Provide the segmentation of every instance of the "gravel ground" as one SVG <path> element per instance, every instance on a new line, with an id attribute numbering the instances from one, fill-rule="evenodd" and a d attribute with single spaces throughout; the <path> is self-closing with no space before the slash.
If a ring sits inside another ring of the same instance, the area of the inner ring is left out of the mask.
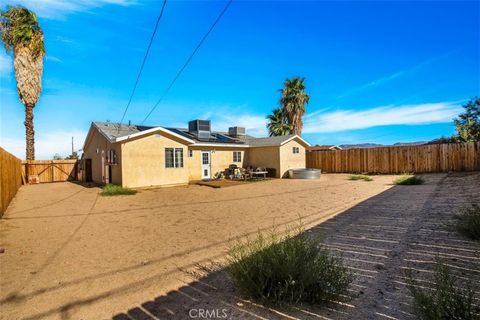
<path id="1" fill-rule="evenodd" d="M 236 295 L 234 288 L 225 271 L 219 270 L 194 276 L 185 270 L 183 287 L 134 306 L 126 312 L 116 315 L 113 319 L 191 319 L 200 313 L 213 312 L 217 319 L 227 318 L 232 319 L 416 319 L 412 313 L 412 299 L 405 286 L 404 269 L 409 268 L 414 270 L 414 276 L 420 283 L 430 280 L 436 257 L 441 257 L 459 280 L 460 286 L 470 283 L 476 291 L 476 303 L 480 305 L 480 244 L 466 239 L 446 228 L 458 208 L 473 201 L 477 201 L 480 193 L 480 173 L 429 174 L 424 176 L 426 184 L 418 186 L 397 186 L 366 200 L 323 223 L 317 225 L 306 232 L 324 237 L 327 246 L 337 254 L 342 256 L 356 276 L 345 301 L 320 308 L 303 307 L 286 310 L 277 310 L 257 305 Z"/>
<path id="2" fill-rule="evenodd" d="M 134 319 L 155 318 L 142 304 L 157 308 L 164 318 L 178 319 L 189 318 L 190 308 L 208 308 L 221 302 L 231 306 L 226 317 L 235 318 L 250 318 L 257 313 L 269 318 L 278 313 L 237 301 L 230 282 L 223 272 L 213 272 L 203 281 L 202 288 L 195 287 L 190 273 L 198 265 L 223 258 L 228 247 L 233 240 L 276 225 L 279 230 L 291 224 L 297 224 L 300 215 L 307 226 L 316 226 L 328 219 L 357 205 L 362 205 L 393 189 L 391 176 L 378 176 L 372 182 L 348 181 L 348 175 L 323 175 L 319 181 L 293 180 L 273 180 L 217 189 L 198 186 L 145 190 L 133 196 L 103 197 L 98 196 L 99 189 L 72 183 L 53 183 L 22 187 L 0 222 L 0 247 L 6 250 L 0 254 L 0 319 L 109 319 L 132 313 Z M 161 304 L 151 303 L 158 300 Z"/>

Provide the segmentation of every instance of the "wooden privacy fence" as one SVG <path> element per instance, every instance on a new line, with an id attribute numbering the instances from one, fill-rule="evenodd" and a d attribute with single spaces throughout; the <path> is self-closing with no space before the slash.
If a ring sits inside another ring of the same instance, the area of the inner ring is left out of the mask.
<path id="1" fill-rule="evenodd" d="M 55 182 L 77 180 L 77 160 L 23 160 L 22 163 L 22 170 L 27 180 L 33 176 L 38 176 L 38 182 L 42 183 L 49 182 Z"/>
<path id="2" fill-rule="evenodd" d="M 22 164 L 21 160 L 17 158 L 0 147 L 0 217 L 2 216 L 11 201 L 20 187 L 22 183 Z"/>
<path id="3" fill-rule="evenodd" d="M 360 149 L 362 148 L 331 151 L 307 151 L 306 156 L 306 162 L 307 168 L 318 168 L 325 172 L 336 173 L 377 173 L 392 174 L 408 172 L 422 173 L 433 172 L 464 171 L 473 171 L 480 170 L 480 142 L 471 142 L 469 143 L 439 144 L 408 146 L 368 148 Z"/>

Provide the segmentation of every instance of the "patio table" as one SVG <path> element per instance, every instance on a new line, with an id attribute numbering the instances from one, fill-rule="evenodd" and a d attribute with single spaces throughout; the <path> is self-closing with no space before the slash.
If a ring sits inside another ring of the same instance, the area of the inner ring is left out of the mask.
<path id="1" fill-rule="evenodd" d="M 264 179 L 266 179 L 266 175 L 268 174 L 268 171 L 252 171 L 251 174 L 254 175 L 263 175 Z"/>

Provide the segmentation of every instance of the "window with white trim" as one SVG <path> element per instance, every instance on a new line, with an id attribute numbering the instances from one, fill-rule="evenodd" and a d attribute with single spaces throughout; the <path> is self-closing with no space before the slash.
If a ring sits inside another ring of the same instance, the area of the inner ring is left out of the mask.
<path id="1" fill-rule="evenodd" d="M 189 159 L 190 158 L 194 157 L 193 156 L 193 150 L 189 149 L 188 152 Z"/>
<path id="2" fill-rule="evenodd" d="M 182 168 L 184 167 L 183 154 L 183 148 L 175 148 L 175 167 L 178 168 Z"/>
<path id="3" fill-rule="evenodd" d="M 295 154 L 299 154 L 300 152 L 299 151 L 299 147 L 293 147 L 292 151 L 294 155 Z"/>
<path id="4" fill-rule="evenodd" d="M 234 151 L 233 154 L 233 162 L 241 162 L 241 151 Z"/>
<path id="5" fill-rule="evenodd" d="M 210 163 L 210 153 L 206 152 L 202 152 L 202 164 L 205 165 L 209 165 Z"/>
<path id="6" fill-rule="evenodd" d="M 165 167 L 168 168 L 183 168 L 184 166 L 183 153 L 183 148 L 165 148 Z"/>

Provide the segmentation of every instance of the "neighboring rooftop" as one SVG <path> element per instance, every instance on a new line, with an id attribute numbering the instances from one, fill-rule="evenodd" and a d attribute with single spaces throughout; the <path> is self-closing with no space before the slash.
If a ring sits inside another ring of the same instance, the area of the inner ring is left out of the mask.
<path id="1" fill-rule="evenodd" d="M 342 147 L 335 145 L 317 145 L 309 147 L 308 146 L 308 151 L 327 151 L 338 150 L 342 150 Z"/>

